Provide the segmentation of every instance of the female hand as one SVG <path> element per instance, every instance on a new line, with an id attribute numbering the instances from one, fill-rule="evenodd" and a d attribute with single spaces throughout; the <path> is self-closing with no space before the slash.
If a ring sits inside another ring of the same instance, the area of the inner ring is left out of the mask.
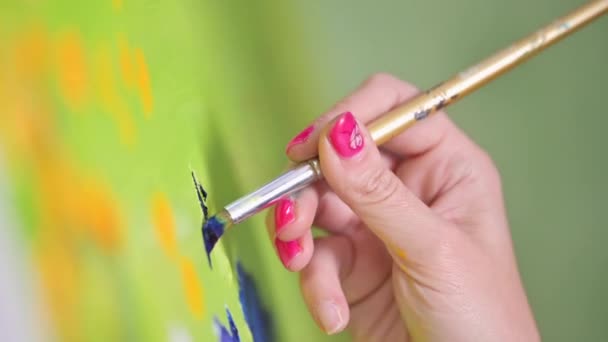
<path id="1" fill-rule="evenodd" d="M 355 341 L 536 341 L 541 340 L 518 273 L 504 207 L 499 175 L 490 158 L 441 112 L 419 123 L 381 147 L 376 147 L 364 125 L 416 94 L 415 88 L 388 75 L 375 75 L 294 139 L 287 147 L 287 156 L 296 163 L 318 155 L 325 180 L 300 192 L 296 197 L 281 200 L 268 215 L 268 232 L 285 267 L 292 271 L 301 271 L 300 282 L 305 302 L 318 325 L 330 335 L 348 328 Z M 312 240 L 311 225 L 326 230 L 330 235 Z"/>

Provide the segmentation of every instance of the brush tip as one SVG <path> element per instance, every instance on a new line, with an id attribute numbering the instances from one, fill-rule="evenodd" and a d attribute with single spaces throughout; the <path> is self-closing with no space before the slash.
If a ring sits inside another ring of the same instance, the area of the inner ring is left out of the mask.
<path id="1" fill-rule="evenodd" d="M 230 222 L 229 216 L 227 216 L 225 212 L 221 212 L 209 218 L 203 225 L 202 231 L 203 239 L 209 263 L 211 266 L 211 261 L 210 254 L 220 238 L 221 238 Z"/>

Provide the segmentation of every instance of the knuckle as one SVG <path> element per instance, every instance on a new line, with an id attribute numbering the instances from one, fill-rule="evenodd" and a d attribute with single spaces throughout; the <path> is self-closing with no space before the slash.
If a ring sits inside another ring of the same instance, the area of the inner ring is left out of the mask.
<path id="1" fill-rule="evenodd" d="M 451 188 L 459 184 L 476 185 L 483 187 L 484 189 L 500 187 L 500 176 L 497 168 L 490 155 L 481 148 L 477 147 L 473 154 L 453 153 L 446 163 L 445 187 Z"/>
<path id="2" fill-rule="evenodd" d="M 490 185 L 494 185 L 500 188 L 501 186 L 501 178 L 499 170 L 491 155 L 485 150 L 479 147 L 479 155 L 480 163 L 481 167 L 480 168 L 483 173 L 483 178 L 489 180 Z"/>
<path id="3" fill-rule="evenodd" d="M 322 126 L 326 124 L 330 121 L 332 120 L 335 115 L 332 110 L 328 112 L 323 114 L 316 119 L 313 124 L 316 126 Z"/>
<path id="4" fill-rule="evenodd" d="M 352 104 L 353 100 L 349 97 L 347 97 L 342 99 L 333 105 L 329 111 L 321 116 L 316 120 L 316 123 L 320 123 L 324 125 L 329 123 L 335 118 L 341 114 L 347 111 L 352 110 L 353 105 Z"/>
<path id="5" fill-rule="evenodd" d="M 356 197 L 359 197 L 359 202 L 370 205 L 383 203 L 389 200 L 395 196 L 399 189 L 400 184 L 397 178 L 390 172 L 381 168 L 374 168 L 366 172 L 361 173 L 354 188 Z"/>
<path id="6" fill-rule="evenodd" d="M 334 106 L 332 110 L 332 119 L 345 111 L 350 110 L 352 107 L 352 101 L 350 98 L 346 98 L 337 102 Z"/>
<path id="7" fill-rule="evenodd" d="M 391 74 L 384 72 L 377 72 L 379 73 L 375 73 L 368 77 L 364 83 L 366 85 L 375 85 L 387 83 L 399 83 L 403 82 Z"/>
<path id="8" fill-rule="evenodd" d="M 377 88 L 384 88 L 386 92 L 390 94 L 394 97 L 396 102 L 402 102 L 406 98 L 414 94 L 419 92 L 418 88 L 413 85 L 402 80 L 393 75 L 388 73 L 380 72 L 372 75 L 363 83 L 364 87 Z"/>

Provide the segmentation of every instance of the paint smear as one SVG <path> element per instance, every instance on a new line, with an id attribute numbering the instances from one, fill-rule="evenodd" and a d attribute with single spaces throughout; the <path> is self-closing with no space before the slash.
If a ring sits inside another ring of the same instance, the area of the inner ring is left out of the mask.
<path id="1" fill-rule="evenodd" d="M 184 286 L 184 290 L 188 306 L 191 312 L 197 319 L 201 319 L 203 315 L 203 290 L 202 285 L 196 273 L 194 263 L 185 257 L 181 257 L 181 265 L 182 279 Z"/>
<path id="2" fill-rule="evenodd" d="M 135 78 L 134 64 L 131 57 L 131 53 L 127 39 L 123 35 L 119 39 L 119 53 L 120 63 L 122 78 L 126 85 L 130 88 L 134 87 L 136 83 Z"/>
<path id="3" fill-rule="evenodd" d="M 263 305 L 253 278 L 250 274 L 247 273 L 240 262 L 237 262 L 237 269 L 239 288 L 239 297 L 246 321 L 252 333 L 254 342 L 275 342 L 274 329 L 270 313 Z"/>
<path id="4" fill-rule="evenodd" d="M 136 79 L 142 105 L 144 112 L 148 118 L 152 112 L 153 108 L 153 101 L 151 89 L 150 78 L 146 61 L 142 49 L 135 49 L 134 56 Z"/>
<path id="5" fill-rule="evenodd" d="M 77 31 L 71 31 L 65 33 L 61 36 L 57 45 L 57 58 L 59 87 L 66 102 L 72 110 L 76 110 L 81 109 L 85 101 L 88 81 L 86 74 L 85 54 L 81 38 Z"/>
<path id="6" fill-rule="evenodd" d="M 228 308 L 226 306 L 226 314 L 228 322 L 229 328 L 224 327 L 216 316 L 214 319 L 214 329 L 216 333 L 219 342 L 240 342 L 240 338 L 239 335 L 238 330 L 235 324 L 232 316 Z"/>
<path id="7" fill-rule="evenodd" d="M 49 47 L 48 34 L 44 28 L 40 25 L 32 25 L 29 29 L 21 34 L 16 38 L 14 50 L 14 66 L 15 71 L 29 79 L 33 79 L 42 76 L 47 67 L 48 51 Z"/>
<path id="8" fill-rule="evenodd" d="M 103 47 L 99 49 L 97 65 L 96 69 L 98 72 L 97 76 L 99 83 L 101 101 L 104 109 L 110 113 L 118 126 L 122 143 L 128 146 L 132 146 L 135 141 L 135 126 L 126 102 L 120 97 L 116 87 L 115 72 L 112 62 L 112 58 L 107 48 Z"/>
<path id="9" fill-rule="evenodd" d="M 156 193 L 153 197 L 151 203 L 152 218 L 160 244 L 167 255 L 173 259 L 177 253 L 177 247 L 175 231 L 176 231 L 174 217 L 173 213 L 166 195 L 162 193 Z"/>
<path id="10" fill-rule="evenodd" d="M 406 261 L 407 257 L 406 259 L 406 254 L 404 250 L 400 248 L 397 248 L 396 251 L 398 257 L 399 255 L 399 259 L 400 258 L 404 261 Z"/>
<path id="11" fill-rule="evenodd" d="M 97 181 L 90 180 L 83 185 L 83 191 L 79 200 L 83 202 L 83 210 L 86 214 L 86 218 L 91 235 L 93 241 L 97 242 L 102 249 L 107 252 L 115 252 L 121 247 L 123 238 L 122 233 L 122 222 L 116 205 L 117 201 L 107 188 Z"/>

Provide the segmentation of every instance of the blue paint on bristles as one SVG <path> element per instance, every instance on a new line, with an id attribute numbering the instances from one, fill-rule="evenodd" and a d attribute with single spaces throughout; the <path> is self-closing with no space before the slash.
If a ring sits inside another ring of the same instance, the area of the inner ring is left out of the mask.
<path id="1" fill-rule="evenodd" d="M 203 225 L 202 230 L 202 234 L 205 247 L 210 267 L 212 267 L 211 257 L 210 256 L 211 252 L 221 236 L 224 234 L 225 227 L 229 221 L 221 215 L 215 215 L 206 220 Z"/>

